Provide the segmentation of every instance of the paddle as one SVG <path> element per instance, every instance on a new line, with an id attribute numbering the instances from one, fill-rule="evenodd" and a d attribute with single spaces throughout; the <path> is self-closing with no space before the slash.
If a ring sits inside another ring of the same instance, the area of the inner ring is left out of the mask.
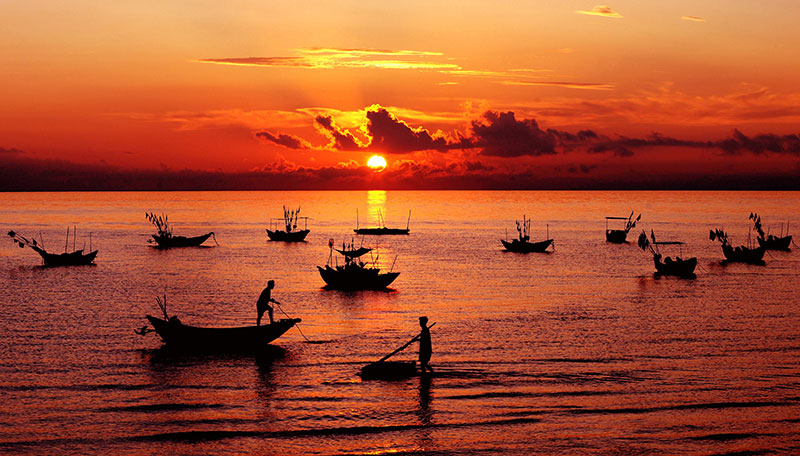
<path id="1" fill-rule="evenodd" d="M 417 335 L 404 345 L 385 356 L 376 362 L 370 364 L 375 364 L 380 363 L 387 360 L 387 359 L 403 350 L 413 343 L 420 339 L 420 335 Z M 429 329 L 433 327 L 437 323 L 433 322 L 428 328 Z"/>

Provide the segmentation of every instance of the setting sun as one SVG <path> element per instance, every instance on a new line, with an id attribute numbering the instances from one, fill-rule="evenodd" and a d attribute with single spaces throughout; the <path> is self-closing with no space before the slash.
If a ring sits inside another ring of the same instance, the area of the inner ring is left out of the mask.
<path id="1" fill-rule="evenodd" d="M 387 164 L 386 160 L 381 156 L 375 155 L 370 157 L 367 164 L 369 168 L 378 171 L 382 171 L 386 168 Z"/>

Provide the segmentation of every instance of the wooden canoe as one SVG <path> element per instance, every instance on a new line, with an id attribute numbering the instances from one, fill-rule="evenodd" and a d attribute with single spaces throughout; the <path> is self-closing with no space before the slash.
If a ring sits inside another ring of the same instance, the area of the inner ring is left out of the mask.
<path id="1" fill-rule="evenodd" d="M 258 326 L 234 327 L 217 328 L 213 327 L 199 327 L 182 324 L 176 317 L 166 320 L 147 315 L 147 318 L 166 346 L 195 351 L 234 350 L 253 350 L 261 348 L 278 338 L 286 332 L 293 326 L 301 321 L 300 319 L 282 319 L 270 324 Z"/>

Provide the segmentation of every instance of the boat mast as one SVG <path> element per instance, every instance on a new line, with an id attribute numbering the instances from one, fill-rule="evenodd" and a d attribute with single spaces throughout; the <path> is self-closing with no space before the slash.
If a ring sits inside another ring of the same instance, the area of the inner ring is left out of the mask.
<path id="1" fill-rule="evenodd" d="M 411 210 L 409 210 L 408 218 L 407 222 L 407 226 L 406 230 L 409 230 L 410 222 Z"/>
<path id="2" fill-rule="evenodd" d="M 65 246 L 64 253 L 68 252 L 67 251 L 68 246 L 69 230 L 69 226 L 67 229 L 67 236 L 65 240 Z"/>

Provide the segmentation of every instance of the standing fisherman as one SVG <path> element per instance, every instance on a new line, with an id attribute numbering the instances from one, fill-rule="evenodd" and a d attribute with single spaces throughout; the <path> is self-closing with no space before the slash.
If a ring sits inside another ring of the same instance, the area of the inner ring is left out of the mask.
<path id="1" fill-rule="evenodd" d="M 419 322 L 421 329 L 419 336 L 419 355 L 420 369 L 422 374 L 425 374 L 427 370 L 433 373 L 432 367 L 428 364 L 430 360 L 432 352 L 431 334 L 427 325 L 428 319 L 425 315 L 419 318 Z"/>
<path id="2" fill-rule="evenodd" d="M 257 309 L 258 313 L 257 320 L 257 326 L 260 326 L 261 320 L 263 315 L 266 310 L 269 316 L 270 324 L 274 323 L 273 314 L 273 308 L 270 304 L 270 302 L 276 303 L 278 302 L 271 298 L 271 291 L 274 287 L 274 280 L 269 280 L 266 288 L 262 292 L 258 299 L 257 304 Z"/>

